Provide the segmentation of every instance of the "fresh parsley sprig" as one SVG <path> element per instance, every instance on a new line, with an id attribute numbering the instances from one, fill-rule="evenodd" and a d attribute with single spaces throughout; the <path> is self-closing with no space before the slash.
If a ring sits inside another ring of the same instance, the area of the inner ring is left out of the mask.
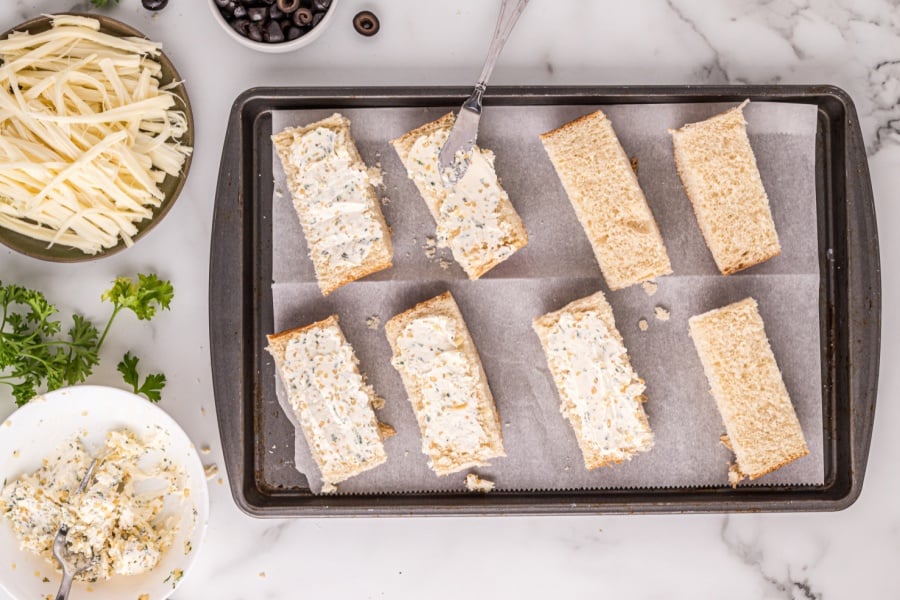
<path id="1" fill-rule="evenodd" d="M 110 0 L 91 0 L 91 2 L 95 7 L 99 8 L 103 8 L 107 6 L 110 2 Z M 113 4 L 118 4 L 120 0 L 112 0 Z"/>
<path id="2" fill-rule="evenodd" d="M 65 336 L 61 338 L 62 322 L 56 317 L 58 310 L 41 292 L 13 284 L 0 285 L 0 383 L 10 386 L 17 405 L 24 405 L 44 387 L 47 391 L 84 382 L 99 362 L 99 352 L 117 315 L 124 309 L 130 310 L 141 320 L 150 320 L 159 309 L 168 309 L 174 294 L 170 281 L 161 280 L 154 274 L 139 274 L 136 281 L 126 277 L 117 278 L 110 289 L 104 292 L 100 298 L 113 304 L 113 310 L 102 332 L 88 319 L 75 313 Z M 166 378 L 158 373 L 147 377 L 143 385 L 137 387 L 136 358 L 132 358 L 134 362 L 124 380 L 153 401 L 158 401 Z M 134 370 L 134 383 L 129 381 Z"/>
<path id="3" fill-rule="evenodd" d="M 122 360 L 117 364 L 117 369 L 122 375 L 124 380 L 127 384 L 131 385 L 135 394 L 143 394 L 152 402 L 159 402 L 161 399 L 161 392 L 166 383 L 166 378 L 164 374 L 158 373 L 152 373 L 147 375 L 143 384 L 140 384 L 140 378 L 137 366 L 139 362 L 138 358 L 133 356 L 130 352 L 126 352 Z"/>

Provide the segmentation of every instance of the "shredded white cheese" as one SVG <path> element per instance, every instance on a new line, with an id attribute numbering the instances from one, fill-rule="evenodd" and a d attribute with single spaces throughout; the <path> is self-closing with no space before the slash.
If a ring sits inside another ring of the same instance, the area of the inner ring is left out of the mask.
<path id="1" fill-rule="evenodd" d="M 24 475 L 6 485 L 0 494 L 0 510 L 12 526 L 22 549 L 42 557 L 56 569 L 57 563 L 52 554 L 53 540 L 61 524 L 68 524 L 67 547 L 69 552 L 92 560 L 92 566 L 77 577 L 85 581 L 107 580 L 116 575 L 136 575 L 153 569 L 172 544 L 179 531 L 179 520 L 173 512 L 164 508 L 166 496 L 170 496 L 184 502 L 187 498 L 186 476 L 183 470 L 164 458 L 151 466 L 142 464 L 162 449 L 164 439 L 162 431 L 143 442 L 130 430 L 110 431 L 90 480 L 83 493 L 76 492 L 93 458 L 79 439 L 73 439 L 44 460 L 43 466 L 33 473 Z"/>
<path id="2" fill-rule="evenodd" d="M 161 67 L 157 59 L 161 45 L 140 38 L 118 37 L 99 32 L 99 21 L 86 17 L 56 16 L 50 30 L 36 34 L 16 31 L 0 44 L 0 226 L 44 242 L 69 245 L 91 255 L 118 244 L 120 239 L 131 246 L 137 223 L 150 217 L 165 198 L 159 186 L 167 175 L 178 176 L 192 149 L 177 142 L 188 128 L 185 112 L 175 109 L 175 94 L 160 87 Z"/>

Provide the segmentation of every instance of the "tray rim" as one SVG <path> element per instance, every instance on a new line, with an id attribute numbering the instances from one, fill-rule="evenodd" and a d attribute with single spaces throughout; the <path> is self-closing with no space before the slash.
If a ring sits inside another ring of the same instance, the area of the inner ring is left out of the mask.
<path id="1" fill-rule="evenodd" d="M 314 101 L 314 107 L 336 107 L 327 102 L 367 102 L 372 106 L 413 99 L 419 104 L 456 106 L 471 90 L 460 87 L 262 87 L 248 89 L 236 98 L 230 114 L 217 187 L 210 264 L 210 341 L 215 397 L 230 489 L 239 509 L 255 517 L 311 516 L 508 515 L 719 512 L 769 512 L 841 510 L 853 504 L 861 492 L 871 437 L 878 378 L 881 313 L 880 259 L 871 183 L 858 119 L 851 97 L 841 89 L 831 85 L 641 86 L 507 86 L 492 88 L 485 101 L 517 99 L 533 105 L 536 98 L 563 98 L 590 105 L 683 101 L 698 102 L 724 102 L 748 99 L 819 104 L 829 103 L 840 116 L 833 125 L 840 128 L 825 140 L 824 159 L 841 162 L 845 169 L 835 181 L 826 181 L 825 195 L 846 193 L 838 208 L 848 210 L 846 226 L 848 252 L 846 269 L 841 269 L 845 284 L 847 315 L 822 314 L 823 325 L 846 328 L 846 364 L 835 365 L 839 380 L 844 367 L 849 398 L 835 398 L 835 403 L 846 404 L 847 418 L 831 427 L 830 436 L 847 444 L 847 472 L 823 486 L 789 486 L 741 487 L 736 491 L 712 488 L 727 498 L 704 498 L 704 488 L 634 488 L 615 490 L 541 493 L 529 495 L 498 492 L 485 496 L 458 494 L 418 494 L 326 497 L 309 495 L 303 503 L 292 502 L 292 494 L 275 492 L 264 495 L 256 486 L 252 451 L 248 454 L 243 394 L 235 417 L 233 404 L 224 399 L 236 388 L 248 388 L 248 381 L 236 381 L 238 373 L 221 362 L 227 360 L 228 328 L 236 325 L 212 307 L 222 307 L 223 277 L 244 272 L 244 266 L 253 264 L 252 247 L 231 253 L 242 269 L 224 263 L 226 252 L 219 252 L 235 240 L 222 238 L 223 222 L 234 220 L 227 207 L 229 195 L 234 209 L 242 213 L 247 198 L 241 185 L 242 139 L 250 139 L 260 117 L 266 113 L 256 105 Z M 241 219 L 240 226 L 229 225 L 252 238 L 252 227 Z M 831 190 L 831 185 L 843 186 L 842 190 Z M 750 494 L 753 499 L 735 499 Z M 263 171 L 246 171 L 259 176 Z"/>

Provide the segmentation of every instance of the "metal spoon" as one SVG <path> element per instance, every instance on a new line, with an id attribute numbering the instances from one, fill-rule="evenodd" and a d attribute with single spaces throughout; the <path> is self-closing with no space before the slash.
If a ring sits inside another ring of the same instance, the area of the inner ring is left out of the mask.
<path id="1" fill-rule="evenodd" d="M 488 81 L 497 59 L 515 24 L 529 0 L 502 0 L 501 8 L 490 48 L 480 76 L 471 95 L 462 105 L 450 134 L 441 149 L 439 157 L 440 170 L 450 182 L 458 181 L 465 173 L 469 164 L 468 156 L 476 142 L 482 107 L 482 98 Z M 466 159 L 457 161 L 460 151 Z"/>
<path id="2" fill-rule="evenodd" d="M 55 600 L 67 600 L 75 576 L 89 568 L 93 564 L 91 560 L 80 564 L 68 562 L 70 558 L 66 545 L 66 538 L 68 531 L 68 525 L 63 523 L 58 530 L 53 543 L 52 551 L 54 556 L 60 563 L 63 575 Z M 96 457 L 90 464 L 86 473 L 77 490 L 77 495 L 84 492 L 91 478 L 97 462 Z"/>

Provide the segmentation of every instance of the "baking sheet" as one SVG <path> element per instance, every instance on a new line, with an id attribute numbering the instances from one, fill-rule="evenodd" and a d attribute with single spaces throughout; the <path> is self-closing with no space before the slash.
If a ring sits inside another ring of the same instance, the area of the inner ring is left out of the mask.
<path id="1" fill-rule="evenodd" d="M 367 164 L 380 164 L 385 175 L 385 216 L 394 231 L 395 267 L 339 289 L 326 299 L 321 296 L 277 158 L 273 162 L 273 300 L 276 332 L 337 313 L 371 383 L 387 403 L 378 416 L 399 432 L 386 442 L 388 463 L 341 484 L 340 493 L 464 490 L 465 472 L 440 478 L 432 474 L 420 449 L 418 428 L 398 375 L 390 365 L 390 351 L 381 326 L 371 329 L 371 316 L 381 323 L 418 302 L 450 289 L 458 301 L 477 345 L 501 415 L 507 456 L 476 472 L 496 482 L 498 489 L 558 489 L 727 485 L 727 465 L 732 455 L 717 441 L 724 429 L 686 328 L 688 317 L 751 295 L 756 298 L 810 449 L 810 455 L 759 480 L 757 484 L 820 484 L 824 478 L 820 352 L 818 240 L 814 175 L 816 106 L 752 102 L 744 113 L 783 249 L 781 257 L 726 279 L 718 274 L 675 171 L 668 128 L 705 118 L 733 106 L 724 104 L 635 105 L 604 106 L 627 153 L 638 158 L 638 176 L 662 232 L 676 274 L 660 279 L 658 292 L 650 298 L 639 286 L 609 293 L 587 241 L 537 136 L 594 109 L 588 106 L 487 107 L 481 124 L 480 144 L 497 152 L 496 169 L 529 231 L 530 244 L 478 281 L 471 283 L 445 250 L 428 259 L 424 247 L 435 225 L 387 141 L 445 113 L 446 109 L 399 108 L 342 110 L 352 121 L 352 133 Z M 617 467 L 586 471 L 573 433 L 558 411 L 559 400 L 530 320 L 598 289 L 606 291 L 636 370 L 648 383 L 646 408 L 656 440 L 653 450 Z M 266 451 L 306 474 L 314 493 L 322 486 L 299 429 L 292 450 L 274 447 Z M 273 131 L 323 118 L 332 110 L 274 111 Z M 672 313 L 669 322 L 655 319 L 654 306 L 663 306 Z M 649 321 L 647 333 L 637 328 L 639 318 Z M 279 401 L 286 406 L 279 381 Z"/>

